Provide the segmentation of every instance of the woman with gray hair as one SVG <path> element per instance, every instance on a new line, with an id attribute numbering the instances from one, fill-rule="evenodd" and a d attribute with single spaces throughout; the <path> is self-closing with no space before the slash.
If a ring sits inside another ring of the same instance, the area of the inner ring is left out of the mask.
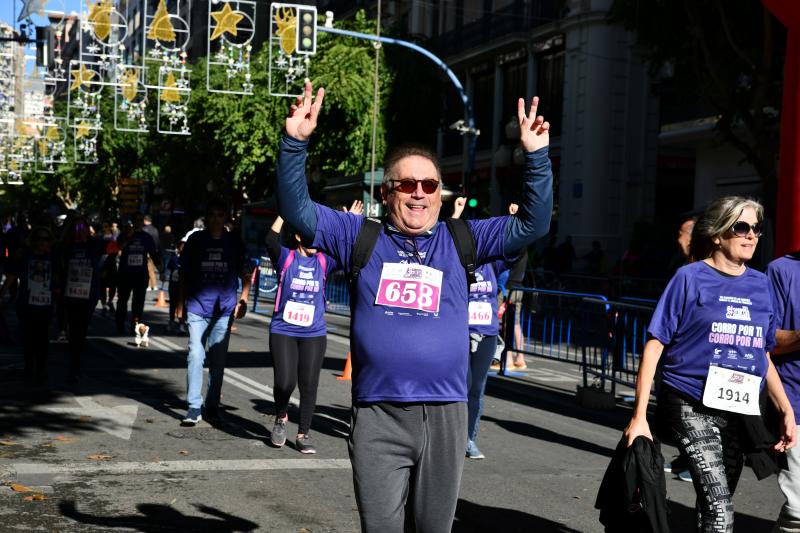
<path id="1" fill-rule="evenodd" d="M 780 452 L 795 446 L 796 436 L 794 415 L 769 354 L 775 343 L 775 326 L 766 275 L 745 266 L 753 255 L 762 231 L 763 208 L 757 201 L 730 195 L 713 201 L 696 222 L 690 246 L 691 262 L 678 270 L 663 293 L 653 314 L 639 370 L 633 416 L 623 435 L 629 447 L 638 436 L 653 439 L 646 415 L 654 374 L 663 351 L 663 377 L 656 414 L 658 426 L 675 439 L 680 450 L 687 455 L 697 497 L 698 530 L 705 532 L 733 532 L 733 496 L 744 462 L 740 436 L 743 415 L 760 415 L 759 396 L 764 386 L 782 417 L 781 438 L 773 447 Z"/>

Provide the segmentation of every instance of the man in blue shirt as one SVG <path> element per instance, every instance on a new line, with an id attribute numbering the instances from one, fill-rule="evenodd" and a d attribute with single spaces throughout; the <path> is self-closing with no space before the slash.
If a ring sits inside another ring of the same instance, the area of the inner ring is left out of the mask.
<path id="1" fill-rule="evenodd" d="M 195 425 L 204 417 L 210 421 L 219 418 L 219 404 L 232 320 L 242 318 L 246 312 L 251 278 L 247 268 L 244 244 L 238 235 L 228 232 L 224 226 L 227 215 L 227 206 L 221 201 L 210 201 L 207 207 L 206 229 L 193 233 L 184 246 L 180 264 L 180 295 L 176 313 L 181 318 L 185 308 L 189 334 L 189 348 L 187 362 L 187 394 L 188 412 L 182 423 L 186 425 Z M 206 341 L 208 345 L 209 365 L 209 377 L 207 395 L 204 403 L 201 391 L 203 382 L 203 367 L 206 354 Z M 241 297 L 237 300 L 238 278 L 241 278 L 242 290 Z"/>
<path id="2" fill-rule="evenodd" d="M 795 412 L 796 421 L 800 421 L 800 251 L 776 259 L 767 266 L 767 276 L 770 282 L 773 307 L 777 329 L 775 335 L 776 344 L 771 355 L 787 396 Z M 781 532 L 800 531 L 800 452 L 797 447 L 786 450 L 785 456 L 779 457 L 780 471 L 778 475 L 779 486 L 787 500 L 782 507 L 775 530 Z"/>
<path id="3" fill-rule="evenodd" d="M 455 513 L 467 435 L 468 282 L 455 245 L 444 223 L 438 221 L 441 204 L 441 175 L 435 154 L 424 148 L 407 146 L 398 148 L 384 159 L 385 176 L 380 190 L 387 213 L 372 254 L 353 282 L 351 304 L 351 334 L 353 407 L 349 445 L 356 495 L 363 532 L 403 533 L 407 515 L 418 531 L 449 533 Z M 306 83 L 304 96 L 290 110 L 278 159 L 278 201 L 280 215 L 294 227 L 305 243 L 326 252 L 347 271 L 351 271 L 353 245 L 364 220 L 311 202 L 306 184 L 305 165 L 307 143 L 315 128 L 325 92 L 320 88 L 313 103 L 311 82 Z M 552 172 L 548 155 L 549 123 L 536 114 L 538 98 L 534 99 L 528 115 L 522 98 L 517 105 L 526 164 L 522 203 L 517 215 L 467 222 L 475 238 L 478 264 L 510 258 L 548 231 L 552 208 Z"/>

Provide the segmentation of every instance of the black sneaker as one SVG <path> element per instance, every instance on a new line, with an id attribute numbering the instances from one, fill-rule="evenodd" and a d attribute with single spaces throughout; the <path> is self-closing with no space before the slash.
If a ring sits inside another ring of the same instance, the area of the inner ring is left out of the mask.
<path id="1" fill-rule="evenodd" d="M 205 406 L 203 409 L 203 417 L 207 422 L 212 423 L 219 423 L 223 421 L 223 416 L 222 409 L 218 406 Z"/>
<path id="2" fill-rule="evenodd" d="M 202 420 L 202 414 L 200 408 L 189 408 L 187 414 L 182 421 L 182 425 L 189 426 L 194 426 Z"/>
<path id="3" fill-rule="evenodd" d="M 296 449 L 301 453 L 306 454 L 316 454 L 316 449 L 311 438 L 307 433 L 301 437 L 297 437 L 295 444 Z"/>
<path id="4" fill-rule="evenodd" d="M 270 440 L 273 446 L 281 447 L 285 444 L 286 440 L 286 426 L 287 418 L 276 418 L 276 420 L 271 433 Z"/>

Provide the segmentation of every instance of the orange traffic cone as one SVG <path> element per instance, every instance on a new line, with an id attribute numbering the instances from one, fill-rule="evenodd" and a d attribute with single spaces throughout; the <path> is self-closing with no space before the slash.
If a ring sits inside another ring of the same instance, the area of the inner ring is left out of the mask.
<path id="1" fill-rule="evenodd" d="M 168 307 L 167 300 L 166 302 L 165 291 L 160 289 L 155 306 L 157 307 L 164 308 Z"/>
<path id="2" fill-rule="evenodd" d="M 352 353 L 348 352 L 346 362 L 345 368 L 342 376 L 337 376 L 337 380 L 347 381 L 351 381 L 351 375 L 352 371 L 351 364 L 351 354 Z"/>

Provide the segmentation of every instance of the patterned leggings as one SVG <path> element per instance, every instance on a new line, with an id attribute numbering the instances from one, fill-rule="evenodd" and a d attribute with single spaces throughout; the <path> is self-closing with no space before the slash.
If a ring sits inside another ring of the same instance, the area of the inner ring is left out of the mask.
<path id="1" fill-rule="evenodd" d="M 733 497 L 744 463 L 739 441 L 739 425 L 737 415 L 703 406 L 700 402 L 689 402 L 665 386 L 659 399 L 658 416 L 660 420 L 675 439 L 678 446 L 687 456 L 696 494 L 697 532 L 709 533 L 733 532 L 734 514 Z"/>

